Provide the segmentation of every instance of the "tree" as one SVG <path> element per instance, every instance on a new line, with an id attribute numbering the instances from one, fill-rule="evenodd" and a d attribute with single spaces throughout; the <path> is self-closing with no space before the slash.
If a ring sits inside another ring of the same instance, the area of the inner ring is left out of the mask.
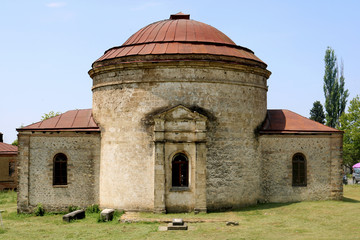
<path id="1" fill-rule="evenodd" d="M 61 112 L 56 112 L 56 113 L 53 111 L 48 112 L 50 113 L 46 113 L 41 117 L 41 121 L 51 118 L 57 116 L 61 114 Z"/>
<path id="2" fill-rule="evenodd" d="M 15 139 L 11 145 L 16 146 L 18 146 L 18 139 L 16 139 L 16 141 Z"/>
<path id="3" fill-rule="evenodd" d="M 339 80 L 339 72 L 338 68 L 337 59 L 334 50 L 328 47 L 326 51 L 324 60 L 325 62 L 324 87 L 325 102 L 326 118 L 326 125 L 333 127 L 337 127 L 339 124 L 339 119 L 342 113 L 344 112 L 349 94 L 347 88 L 345 91 L 345 82 L 343 62 L 341 63 L 340 76 Z"/>
<path id="4" fill-rule="evenodd" d="M 356 163 L 360 161 L 360 100 L 359 96 L 357 96 L 351 100 L 348 109 L 348 113 L 343 113 L 340 119 L 340 130 L 344 130 L 343 143 L 343 155 L 344 165 L 350 168 Z"/>
<path id="5" fill-rule="evenodd" d="M 322 104 L 321 105 L 320 101 L 316 101 L 313 103 L 313 107 L 310 111 L 310 119 L 318 122 L 322 124 L 326 123 L 325 122 L 325 116 Z"/>

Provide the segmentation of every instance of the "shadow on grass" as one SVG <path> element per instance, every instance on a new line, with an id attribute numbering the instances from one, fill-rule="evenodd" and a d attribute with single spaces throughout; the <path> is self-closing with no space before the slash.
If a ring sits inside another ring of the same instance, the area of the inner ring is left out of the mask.
<path id="1" fill-rule="evenodd" d="M 360 203 L 360 201 L 358 200 L 353 199 L 345 197 L 344 196 L 342 201 L 344 202 L 355 203 Z"/>
<path id="2" fill-rule="evenodd" d="M 236 210 L 236 211 L 241 212 L 251 211 L 256 210 L 264 210 L 269 209 L 278 208 L 291 205 L 294 204 L 298 203 L 296 202 L 292 202 L 290 203 L 266 203 L 260 204 L 253 206 L 251 206 Z"/>
<path id="3" fill-rule="evenodd" d="M 252 206 L 244 207 L 235 209 L 233 208 L 232 207 L 219 209 L 215 211 L 209 211 L 215 213 L 219 213 L 228 211 L 239 212 L 245 212 L 257 210 L 264 210 L 269 209 L 278 208 L 282 207 L 287 206 L 298 203 L 299 202 L 292 202 L 288 203 L 260 203 L 256 205 Z"/>

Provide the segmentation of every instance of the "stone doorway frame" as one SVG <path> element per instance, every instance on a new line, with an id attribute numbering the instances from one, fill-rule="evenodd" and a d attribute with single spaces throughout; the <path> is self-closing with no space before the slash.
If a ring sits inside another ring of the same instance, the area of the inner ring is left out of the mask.
<path id="1" fill-rule="evenodd" d="M 154 116 L 154 141 L 155 151 L 154 174 L 154 212 L 159 213 L 167 213 L 167 206 L 166 201 L 171 189 L 171 169 L 168 162 L 174 156 L 174 152 L 184 151 L 191 149 L 194 151 L 188 151 L 188 156 L 191 166 L 189 170 L 189 193 L 192 199 L 189 208 L 196 212 L 206 212 L 207 208 L 206 201 L 206 154 L 207 150 L 206 145 L 206 129 L 207 117 L 195 112 L 184 106 L 180 105 Z"/>

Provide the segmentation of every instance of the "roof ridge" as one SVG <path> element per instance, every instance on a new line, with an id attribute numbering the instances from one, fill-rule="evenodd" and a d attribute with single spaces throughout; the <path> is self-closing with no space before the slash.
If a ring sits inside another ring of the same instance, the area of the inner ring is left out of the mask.
<path id="1" fill-rule="evenodd" d="M 74 123 L 76 119 L 79 112 L 79 110 L 78 109 L 74 110 L 76 111 L 75 118 L 74 116 L 73 120 L 71 124 L 71 127 L 75 126 L 74 125 Z"/>
<path id="2" fill-rule="evenodd" d="M 58 121 L 55 123 L 55 128 L 57 125 L 59 123 L 60 119 L 62 117 L 63 114 L 67 113 L 65 112 L 65 113 L 59 114 L 60 115 L 54 116 L 55 117 L 59 116 Z M 47 118 L 46 120 L 48 120 Z M 51 118 L 48 118 L 51 119 Z M 39 127 L 41 127 L 39 126 Z M 68 112 L 68 111 L 67 111 Z M 45 121 L 45 120 L 44 120 Z"/>
<path id="3" fill-rule="evenodd" d="M 90 125 L 91 119 L 93 118 L 92 109 L 90 112 L 90 115 L 87 125 L 88 128 Z"/>

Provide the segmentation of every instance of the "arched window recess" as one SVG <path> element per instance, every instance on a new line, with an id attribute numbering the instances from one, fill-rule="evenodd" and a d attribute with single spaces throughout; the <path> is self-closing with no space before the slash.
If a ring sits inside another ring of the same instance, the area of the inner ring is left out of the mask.
<path id="1" fill-rule="evenodd" d="M 53 165 L 53 185 L 55 186 L 67 185 L 67 160 L 68 160 L 66 155 L 62 153 L 59 153 L 54 156 Z"/>
<path id="2" fill-rule="evenodd" d="M 292 161 L 292 185 L 295 186 L 307 186 L 307 174 L 306 159 L 304 155 L 300 153 L 297 153 L 293 156 Z"/>
<path id="3" fill-rule="evenodd" d="M 182 153 L 178 153 L 173 157 L 172 162 L 172 187 L 188 187 L 189 185 L 189 163 L 188 159 L 186 155 Z"/>

